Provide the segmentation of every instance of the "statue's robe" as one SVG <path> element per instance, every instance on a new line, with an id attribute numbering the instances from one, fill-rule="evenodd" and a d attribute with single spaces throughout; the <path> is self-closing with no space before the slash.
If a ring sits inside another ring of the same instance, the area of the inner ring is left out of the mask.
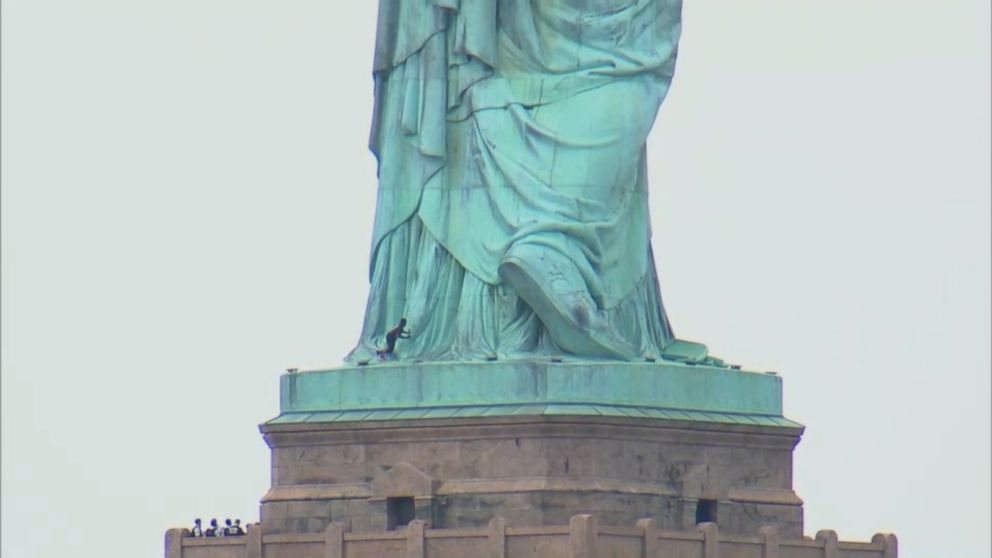
<path id="1" fill-rule="evenodd" d="M 498 276 L 499 263 L 514 245 L 530 244 L 554 254 L 594 301 L 608 327 L 640 356 L 659 356 L 673 336 L 661 303 L 651 252 L 644 145 L 672 77 L 680 26 L 680 0 L 380 0 L 374 71 L 376 101 L 370 143 L 379 163 L 379 189 L 371 261 L 371 289 L 361 341 L 348 360 L 368 359 L 383 342 L 384 334 L 405 317 L 413 335 L 396 346 L 398 359 L 432 360 L 513 357 L 561 352 L 538 318 Z"/>

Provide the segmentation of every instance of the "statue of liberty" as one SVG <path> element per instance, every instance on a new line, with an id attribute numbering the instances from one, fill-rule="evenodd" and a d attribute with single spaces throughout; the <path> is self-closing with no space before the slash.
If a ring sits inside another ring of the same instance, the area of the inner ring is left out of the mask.
<path id="1" fill-rule="evenodd" d="M 347 358 L 351 363 L 386 358 L 404 361 L 483 360 L 565 356 L 570 358 L 621 360 L 668 358 L 703 360 L 704 346 L 676 340 L 661 301 L 650 241 L 645 142 L 672 79 L 680 30 L 681 0 L 380 0 L 374 65 L 375 103 L 370 145 L 377 158 L 379 183 L 370 268 L 371 289 L 360 343 Z"/>

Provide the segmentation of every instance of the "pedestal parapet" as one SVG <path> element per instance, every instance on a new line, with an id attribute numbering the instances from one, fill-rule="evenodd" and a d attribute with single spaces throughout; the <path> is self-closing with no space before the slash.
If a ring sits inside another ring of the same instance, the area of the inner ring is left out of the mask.
<path id="1" fill-rule="evenodd" d="M 385 364 L 286 374 L 280 378 L 280 415 L 266 424 L 338 422 L 533 415 L 577 415 L 695 421 L 763 426 L 802 427 L 782 416 L 782 380 L 776 375 L 678 363 L 554 362 L 521 361 L 490 363 Z"/>
<path id="2" fill-rule="evenodd" d="M 389 531 L 418 519 L 432 528 L 473 528 L 485 526 L 494 516 L 505 516 L 513 527 L 565 524 L 576 513 L 594 514 L 602 525 L 627 525 L 647 517 L 666 530 L 692 529 L 699 523 L 715 520 L 726 533 L 757 533 L 761 527 L 776 526 L 785 537 L 802 534 L 802 502 L 792 490 L 792 451 L 804 427 L 782 416 L 782 380 L 774 375 L 679 363 L 523 362 L 387 364 L 288 374 L 281 377 L 281 415 L 259 427 L 272 451 L 272 487 L 262 500 L 262 529 L 268 533 L 318 533 L 335 521 L 363 531 Z"/>
<path id="3" fill-rule="evenodd" d="M 496 558 L 657 558 L 665 557 L 700 558 L 776 557 L 781 558 L 898 558 L 898 540 L 893 534 L 878 533 L 868 542 L 840 541 L 834 531 L 819 531 L 815 538 L 783 539 L 775 528 L 765 528 L 757 535 L 724 534 L 714 523 L 703 523 L 689 531 L 663 531 L 652 520 L 642 519 L 632 526 L 600 526 L 594 516 L 578 515 L 571 518 L 566 525 L 534 527 L 510 527 L 504 518 L 495 517 L 485 527 L 474 529 L 428 529 L 424 522 L 414 520 L 407 528 L 387 533 L 351 532 L 346 525 L 331 522 L 323 533 L 263 535 L 257 524 L 249 526 L 247 537 L 211 538 L 192 538 L 186 529 L 172 529 L 165 535 L 166 558 L 260 558 L 264 556 L 291 556 L 295 558 L 347 557 L 352 558 L 477 558 L 481 556 Z"/>

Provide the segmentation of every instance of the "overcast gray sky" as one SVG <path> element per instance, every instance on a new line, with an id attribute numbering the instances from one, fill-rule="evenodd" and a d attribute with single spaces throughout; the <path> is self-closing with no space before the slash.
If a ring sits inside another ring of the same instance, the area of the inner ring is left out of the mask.
<path id="1" fill-rule="evenodd" d="M 257 519 L 258 500 L 268 487 L 268 452 L 255 426 L 277 414 L 277 378 L 284 368 L 334 367 L 356 340 L 367 294 L 366 271 L 375 189 L 374 161 L 365 148 L 372 101 L 370 71 L 376 9 L 372 0 L 86 0 L 2 0 L 2 552 L 4 557 L 160 556 L 164 530 L 201 517 Z M 784 378 L 786 415 L 808 426 L 795 458 L 795 489 L 805 501 L 807 533 L 834 528 L 844 540 L 866 540 L 883 529 L 899 534 L 902 558 L 990 557 L 990 146 L 989 3 L 983 0 L 688 0 L 677 75 L 649 142 L 654 242 L 666 306 L 679 337 L 706 342 L 715 355 L 756 370 L 777 370 Z"/>

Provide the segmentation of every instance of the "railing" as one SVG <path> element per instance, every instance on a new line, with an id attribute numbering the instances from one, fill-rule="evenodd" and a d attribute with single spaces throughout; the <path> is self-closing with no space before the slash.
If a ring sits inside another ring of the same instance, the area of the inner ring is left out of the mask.
<path id="1" fill-rule="evenodd" d="M 348 532 L 342 524 L 332 522 L 322 534 L 263 534 L 257 524 L 249 525 L 246 537 L 191 538 L 187 529 L 170 529 L 165 536 L 165 558 L 670 558 L 897 558 L 897 540 L 893 534 L 876 534 L 869 543 L 839 541 L 835 532 L 827 530 L 818 532 L 815 538 L 780 539 L 775 528 L 763 528 L 759 535 L 722 534 L 715 523 L 703 523 L 694 531 L 677 532 L 658 530 L 652 520 L 641 520 L 633 527 L 599 526 L 593 515 L 575 515 L 568 526 L 512 527 L 501 517 L 492 519 L 485 529 L 427 529 L 423 521 L 413 521 L 403 530 L 380 532 Z"/>

